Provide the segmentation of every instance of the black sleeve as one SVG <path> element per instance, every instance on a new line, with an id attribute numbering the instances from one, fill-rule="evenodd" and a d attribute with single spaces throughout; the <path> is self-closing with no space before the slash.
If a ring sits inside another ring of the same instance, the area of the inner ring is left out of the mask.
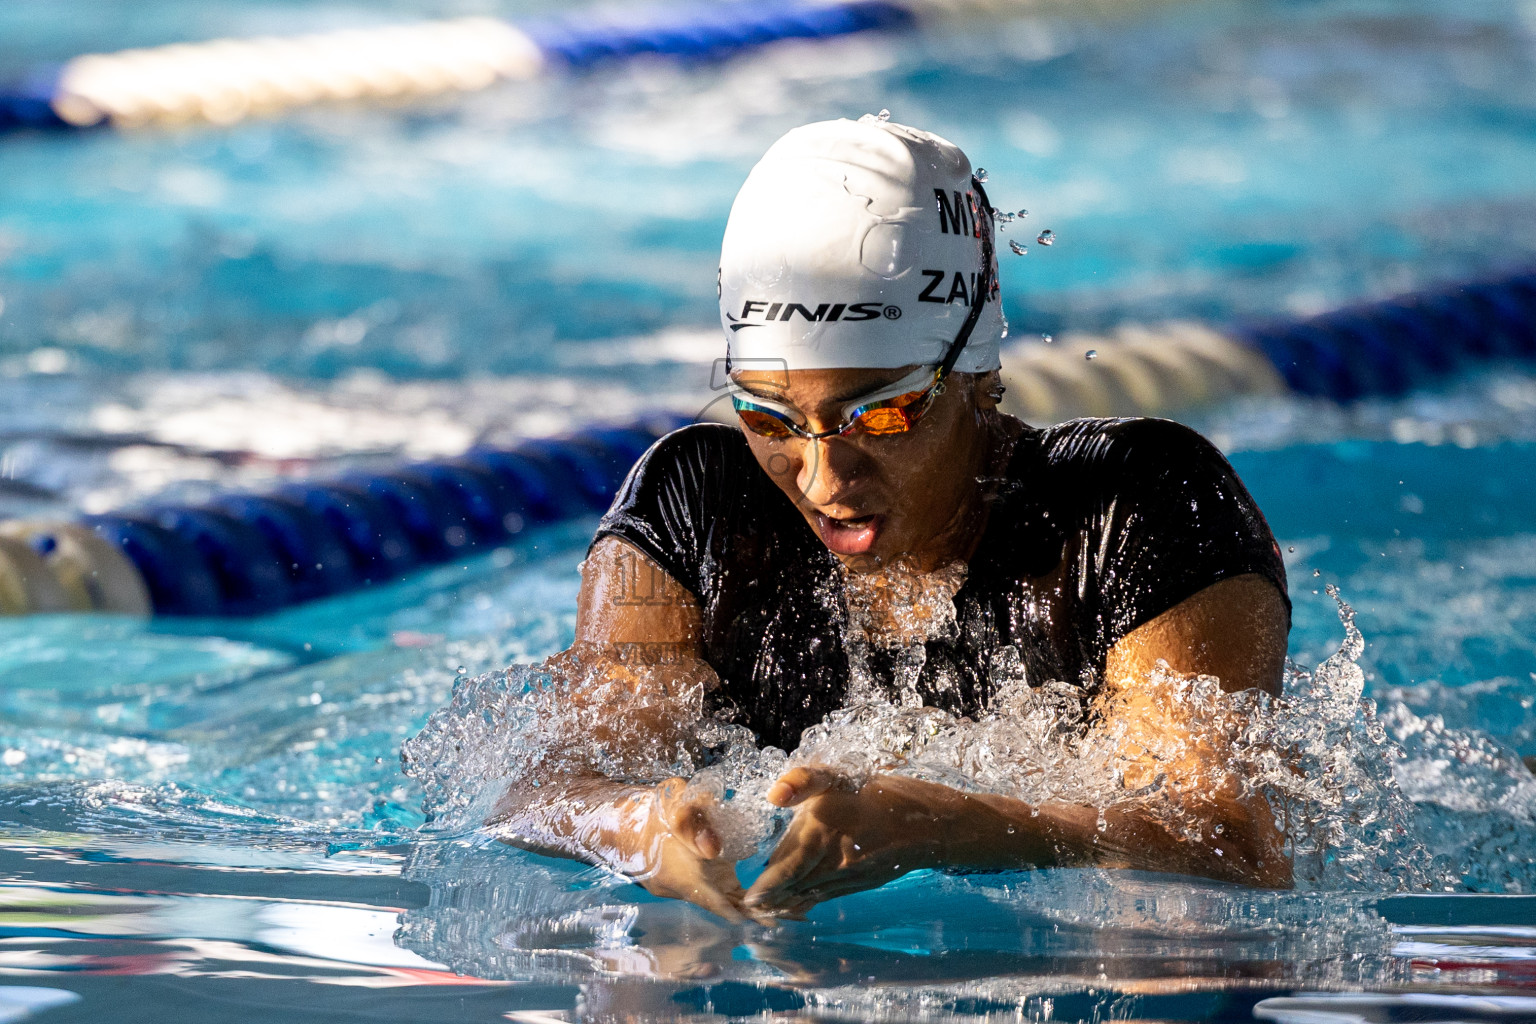
<path id="1" fill-rule="evenodd" d="M 1097 440 L 1096 476 L 1087 489 L 1093 496 L 1082 541 L 1098 587 L 1097 614 L 1104 651 L 1131 631 L 1216 582 L 1240 575 L 1258 573 L 1274 582 L 1289 609 L 1283 561 L 1266 520 L 1229 463 L 1211 443 L 1189 428 L 1167 420 L 1139 419 L 1110 422 Z"/>
<path id="2" fill-rule="evenodd" d="M 712 534 L 733 519 L 734 510 L 722 506 L 730 494 L 724 483 L 734 477 L 740 481 L 742 454 L 751 459 L 738 430 L 721 424 L 695 424 L 679 429 L 658 440 L 631 469 L 609 509 L 600 522 L 592 543 L 608 536 L 616 536 L 639 548 L 696 597 L 702 595 L 701 574 Z"/>

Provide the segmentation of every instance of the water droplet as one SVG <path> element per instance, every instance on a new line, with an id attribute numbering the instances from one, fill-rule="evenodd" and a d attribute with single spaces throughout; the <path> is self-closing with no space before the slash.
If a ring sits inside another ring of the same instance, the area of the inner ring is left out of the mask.
<path id="1" fill-rule="evenodd" d="M 467 674 L 467 666 L 459 665 L 456 670 L 456 674 L 461 675 Z"/>
<path id="2" fill-rule="evenodd" d="M 1027 218 L 1030 212 L 1026 209 L 1020 209 L 1017 213 L 1017 218 L 1021 220 Z"/>
<path id="3" fill-rule="evenodd" d="M 1093 349 L 1085 351 L 1085 359 L 1090 361 L 1096 359 L 1098 355 L 1097 350 Z"/>
<path id="4" fill-rule="evenodd" d="M 988 180 L 988 173 L 985 168 L 977 168 L 974 175 L 977 181 L 981 183 L 986 183 Z"/>
<path id="5" fill-rule="evenodd" d="M 1024 255 L 1028 252 L 1027 248 L 1016 240 L 1010 240 L 1009 245 L 1012 252 L 1016 255 Z"/>
<path id="6" fill-rule="evenodd" d="M 882 108 L 876 116 L 879 121 L 884 122 L 889 121 L 891 116 L 890 109 Z"/>
<path id="7" fill-rule="evenodd" d="M 1213 831 L 1216 835 L 1220 835 L 1224 833 L 1224 824 L 1218 823 L 1213 827 Z"/>
<path id="8" fill-rule="evenodd" d="M 1296 550 L 1295 546 L 1288 546 L 1287 550 L 1290 553 L 1294 553 Z"/>
<path id="9" fill-rule="evenodd" d="M 1043 343 L 1047 344 L 1051 344 L 1054 340 L 1053 335 L 1047 333 L 1041 335 L 1041 339 Z"/>
<path id="10" fill-rule="evenodd" d="M 1315 568 L 1312 573 L 1313 577 L 1316 578 L 1321 576 L 1321 571 Z"/>
<path id="11" fill-rule="evenodd" d="M 1054 242 L 1054 233 L 1049 228 L 1041 232 L 1037 237 L 1037 243 L 1046 246 L 1051 246 Z"/>

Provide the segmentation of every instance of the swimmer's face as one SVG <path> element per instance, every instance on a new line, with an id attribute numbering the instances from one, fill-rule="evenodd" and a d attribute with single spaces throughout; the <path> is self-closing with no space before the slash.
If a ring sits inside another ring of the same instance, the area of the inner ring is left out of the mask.
<path id="1" fill-rule="evenodd" d="M 767 438 L 742 428 L 758 464 L 800 510 L 821 541 L 852 569 L 867 570 L 898 561 L 911 561 L 924 571 L 968 555 L 975 538 L 978 476 L 987 453 L 986 417 L 995 412 L 996 402 L 988 393 L 993 375 L 953 373 L 923 417 L 906 433 L 873 436 L 860 430 L 819 440 Z M 894 369 L 766 370 L 739 372 L 732 377 L 739 387 L 797 411 L 799 424 L 814 433 L 838 428 L 849 402 L 889 386 L 917 368 Z"/>

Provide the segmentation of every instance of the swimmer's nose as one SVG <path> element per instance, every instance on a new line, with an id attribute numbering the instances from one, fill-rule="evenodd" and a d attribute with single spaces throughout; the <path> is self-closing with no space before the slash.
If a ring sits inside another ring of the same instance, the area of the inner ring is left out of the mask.
<path id="1" fill-rule="evenodd" d="M 810 442 L 806 446 L 797 477 L 797 484 L 806 501 L 819 508 L 826 508 L 840 504 L 851 495 L 861 473 L 863 457 L 856 447 L 839 438 L 834 437 Z"/>

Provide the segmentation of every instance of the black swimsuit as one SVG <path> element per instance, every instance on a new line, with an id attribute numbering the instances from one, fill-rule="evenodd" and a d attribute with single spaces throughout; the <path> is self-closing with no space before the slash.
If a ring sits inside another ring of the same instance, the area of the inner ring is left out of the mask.
<path id="1" fill-rule="evenodd" d="M 924 644 L 912 672 L 924 704 L 971 716 L 985 708 L 994 680 L 1023 671 L 1031 685 L 1056 680 L 1093 685 L 1115 641 L 1214 582 L 1256 572 L 1286 591 L 1283 560 L 1262 514 L 1224 457 L 1196 432 L 1170 421 L 1151 419 L 1085 419 L 1025 432 L 1019 437 L 963 584 L 954 597 L 955 627 Z M 698 599 L 703 611 L 703 654 L 724 683 L 709 699 L 713 709 L 751 728 L 762 742 L 792 750 L 804 730 L 845 703 L 852 655 L 876 675 L 891 678 L 903 653 L 860 645 L 849 651 L 842 568 L 789 499 L 758 466 L 738 428 L 699 423 L 661 438 L 633 468 L 593 539 L 617 535 L 644 552 Z"/>

